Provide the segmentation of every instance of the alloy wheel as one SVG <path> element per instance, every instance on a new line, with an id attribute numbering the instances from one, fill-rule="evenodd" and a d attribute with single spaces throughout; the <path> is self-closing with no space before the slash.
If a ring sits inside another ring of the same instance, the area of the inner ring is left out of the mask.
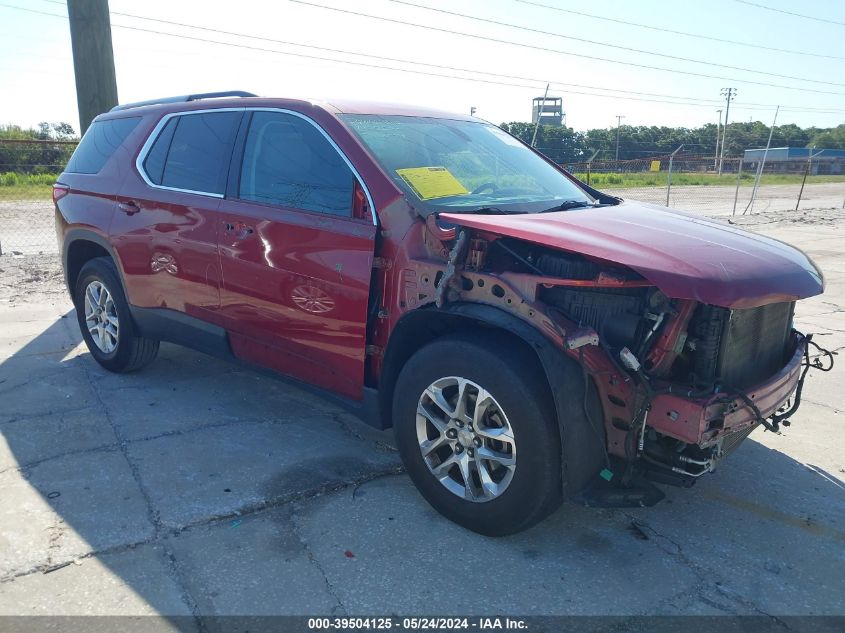
<path id="1" fill-rule="evenodd" d="M 111 294 L 103 283 L 95 280 L 88 284 L 85 291 L 84 307 L 85 313 L 85 323 L 94 343 L 100 351 L 106 354 L 110 354 L 116 349 L 119 339 L 119 321 L 115 303 Z"/>
<path id="2" fill-rule="evenodd" d="M 466 378 L 452 376 L 439 379 L 429 385 L 420 396 L 417 408 L 416 423 L 417 438 L 422 456 L 431 473 L 453 494 L 473 502 L 488 502 L 500 496 L 512 481 L 516 466 L 516 446 L 512 429 L 505 412 L 493 396 L 481 386 Z"/>

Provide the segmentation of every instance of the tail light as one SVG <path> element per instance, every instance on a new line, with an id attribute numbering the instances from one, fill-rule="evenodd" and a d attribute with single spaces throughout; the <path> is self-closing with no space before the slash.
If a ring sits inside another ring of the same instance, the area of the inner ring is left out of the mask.
<path id="1" fill-rule="evenodd" d="M 368 200 L 363 188 L 356 178 L 355 178 L 353 192 L 353 203 L 352 205 L 353 217 L 359 219 L 368 219 L 370 216 L 370 212 Z"/>
<path id="2" fill-rule="evenodd" d="M 70 188 L 66 185 L 59 183 L 55 183 L 52 188 L 52 197 L 54 204 L 56 203 L 70 192 Z"/>

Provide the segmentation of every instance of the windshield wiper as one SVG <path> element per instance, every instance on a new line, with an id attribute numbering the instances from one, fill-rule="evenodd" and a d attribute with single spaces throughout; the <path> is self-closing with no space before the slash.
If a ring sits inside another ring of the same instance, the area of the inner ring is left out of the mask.
<path id="1" fill-rule="evenodd" d="M 567 200 L 555 206 L 541 211 L 541 213 L 570 210 L 571 209 L 602 206 L 607 206 L 587 201 L 575 200 Z"/>
<path id="2" fill-rule="evenodd" d="M 469 214 L 488 214 L 505 215 L 513 213 L 501 209 L 497 207 L 491 207 L 483 207 L 471 209 L 458 209 L 446 211 L 442 213 Z"/>

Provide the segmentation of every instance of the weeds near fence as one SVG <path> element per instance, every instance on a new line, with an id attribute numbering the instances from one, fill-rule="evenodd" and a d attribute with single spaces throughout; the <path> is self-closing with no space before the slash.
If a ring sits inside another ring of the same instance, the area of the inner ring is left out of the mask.
<path id="1" fill-rule="evenodd" d="M 666 172 L 618 174 L 593 172 L 590 176 L 591 185 L 599 188 L 603 186 L 622 187 L 665 187 L 667 181 Z M 673 186 L 687 185 L 692 186 L 726 186 L 733 187 L 736 183 L 736 174 L 726 173 L 722 175 L 702 173 L 698 174 L 680 173 L 674 173 L 672 182 Z M 791 184 L 800 184 L 803 176 L 799 174 L 763 174 L 760 181 L 760 185 Z M 820 183 L 845 183 L 845 174 L 841 175 L 825 175 L 808 177 L 807 182 Z M 753 185 L 755 174 L 750 172 L 743 172 L 740 176 L 741 185 Z M 574 174 L 580 179 L 586 181 L 586 172 Z"/>
<path id="2" fill-rule="evenodd" d="M 577 177 L 607 194 L 658 205 L 665 205 L 711 216 L 741 214 L 746 211 L 762 213 L 814 208 L 843 209 L 845 198 L 845 171 L 841 163 L 796 161 L 789 164 L 768 163 L 762 176 L 753 208 L 750 202 L 757 165 L 735 158 L 725 159 L 721 176 L 714 172 L 714 157 L 677 154 L 672 161 L 672 172 L 670 178 L 668 156 L 657 156 L 644 159 L 567 164 L 563 166 Z M 71 142 L 0 140 L 0 253 L 22 253 L 57 252 L 54 213 L 51 190 L 75 144 Z M 499 186 L 519 188 L 530 185 L 523 176 L 518 175 L 499 181 Z M 469 179 L 464 185 L 470 190 L 483 183 Z M 806 173 L 806 186 L 801 186 Z"/>
<path id="3" fill-rule="evenodd" d="M 52 186 L 58 178 L 58 174 L 53 173 L 24 174 L 12 172 L 0 173 L 0 199 L 32 200 L 36 199 L 49 198 Z"/>

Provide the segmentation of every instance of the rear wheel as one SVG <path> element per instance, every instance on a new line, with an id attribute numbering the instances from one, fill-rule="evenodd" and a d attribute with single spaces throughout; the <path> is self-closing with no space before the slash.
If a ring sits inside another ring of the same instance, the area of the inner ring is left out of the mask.
<path id="1" fill-rule="evenodd" d="M 558 507 L 561 501 L 560 442 L 550 396 L 545 377 L 536 360 L 526 355 L 520 344 L 482 335 L 466 335 L 440 339 L 419 350 L 408 362 L 398 378 L 394 396 L 394 429 L 399 449 L 412 480 L 429 503 L 446 517 L 473 531 L 492 536 L 506 535 L 526 529 L 544 518 Z"/>
<path id="2" fill-rule="evenodd" d="M 77 280 L 74 299 L 80 330 L 91 354 L 98 363 L 110 371 L 121 373 L 135 371 L 152 361 L 158 353 L 159 340 L 143 338 L 137 334 L 114 262 L 109 257 L 90 259 L 82 268 Z"/>

